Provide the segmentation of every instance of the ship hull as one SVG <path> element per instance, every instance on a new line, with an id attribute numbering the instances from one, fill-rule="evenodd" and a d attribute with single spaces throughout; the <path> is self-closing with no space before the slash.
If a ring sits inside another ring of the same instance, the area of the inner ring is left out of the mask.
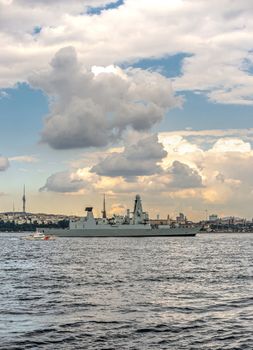
<path id="1" fill-rule="evenodd" d="M 190 228 L 177 227 L 173 228 L 169 228 L 163 229 L 164 228 L 152 229 L 125 229 L 123 228 L 119 229 L 115 228 L 105 229 L 44 229 L 44 233 L 60 237 L 192 237 L 196 235 L 199 231 L 199 227 Z"/>

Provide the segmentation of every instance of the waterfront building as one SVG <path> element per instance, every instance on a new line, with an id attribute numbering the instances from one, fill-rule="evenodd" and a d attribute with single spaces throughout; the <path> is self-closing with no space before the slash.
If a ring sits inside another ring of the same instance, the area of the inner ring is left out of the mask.
<path id="1" fill-rule="evenodd" d="M 217 214 L 213 214 L 209 215 L 209 222 L 217 222 L 219 219 Z"/>

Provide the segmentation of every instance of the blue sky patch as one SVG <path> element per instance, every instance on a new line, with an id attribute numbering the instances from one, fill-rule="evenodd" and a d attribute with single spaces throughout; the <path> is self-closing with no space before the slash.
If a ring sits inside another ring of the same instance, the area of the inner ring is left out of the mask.
<path id="1" fill-rule="evenodd" d="M 40 132 L 43 125 L 43 118 L 48 112 L 48 98 L 39 90 L 33 90 L 28 84 L 22 83 L 24 84 L 18 84 L 15 89 L 5 89 L 5 91 L 8 95 L 8 98 L 4 98 L 0 99 L 0 114 L 1 136 L 2 145 L 1 152 L 9 155 L 13 148 L 20 151 L 24 147 L 38 142 Z"/>
<path id="2" fill-rule="evenodd" d="M 117 0 L 119 1 L 109 3 L 104 6 L 98 7 L 89 7 L 86 13 L 89 15 L 100 15 L 102 11 L 108 10 L 112 9 L 117 8 L 122 5 L 124 4 L 124 0 Z"/>
<path id="3" fill-rule="evenodd" d="M 251 75 L 253 75 L 253 61 L 247 58 L 245 58 L 242 63 L 242 70 L 246 72 Z"/>
<path id="4" fill-rule="evenodd" d="M 240 105 L 231 105 L 214 103 L 208 100 L 207 96 L 188 91 L 179 93 L 184 96 L 185 102 L 182 108 L 173 109 L 168 112 L 165 118 L 159 126 L 157 130 L 162 131 L 166 130 L 170 131 L 181 130 L 188 128 L 191 128 L 195 130 L 218 129 L 237 129 L 248 128 L 252 126 L 252 106 Z"/>
<path id="5" fill-rule="evenodd" d="M 132 63 L 125 63 L 121 64 L 121 67 L 124 68 L 131 67 L 151 70 L 152 71 L 157 71 L 161 73 L 163 75 L 170 78 L 180 76 L 182 72 L 181 73 L 184 58 L 189 57 L 193 56 L 192 55 L 187 53 L 178 53 L 178 54 L 167 56 L 165 56 L 161 58 L 150 58 L 142 59 L 136 62 Z"/>
<path id="6" fill-rule="evenodd" d="M 32 34 L 35 35 L 39 34 L 41 32 L 42 28 L 43 27 L 37 26 L 36 25 L 33 29 L 33 30 Z"/>

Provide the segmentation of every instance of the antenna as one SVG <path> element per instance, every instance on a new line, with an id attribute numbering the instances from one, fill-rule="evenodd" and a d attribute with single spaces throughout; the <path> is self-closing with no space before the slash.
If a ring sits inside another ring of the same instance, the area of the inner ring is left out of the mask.
<path id="1" fill-rule="evenodd" d="M 22 199 L 23 203 L 23 213 L 26 213 L 26 199 L 25 190 L 25 186 L 24 184 L 23 193 Z"/>
<path id="2" fill-rule="evenodd" d="M 104 193 L 103 203 L 102 218 L 106 218 L 106 206 L 105 199 L 105 195 Z"/>

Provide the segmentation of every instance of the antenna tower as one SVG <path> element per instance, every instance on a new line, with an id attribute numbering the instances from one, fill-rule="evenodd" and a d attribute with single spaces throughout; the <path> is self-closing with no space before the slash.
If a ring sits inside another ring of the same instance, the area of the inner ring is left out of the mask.
<path id="1" fill-rule="evenodd" d="M 22 199 L 23 205 L 23 213 L 26 213 L 26 199 L 25 190 L 25 186 L 24 184 L 23 193 Z"/>
<path id="2" fill-rule="evenodd" d="M 103 203 L 102 218 L 106 218 L 106 206 L 105 199 L 105 195 L 104 193 Z"/>

